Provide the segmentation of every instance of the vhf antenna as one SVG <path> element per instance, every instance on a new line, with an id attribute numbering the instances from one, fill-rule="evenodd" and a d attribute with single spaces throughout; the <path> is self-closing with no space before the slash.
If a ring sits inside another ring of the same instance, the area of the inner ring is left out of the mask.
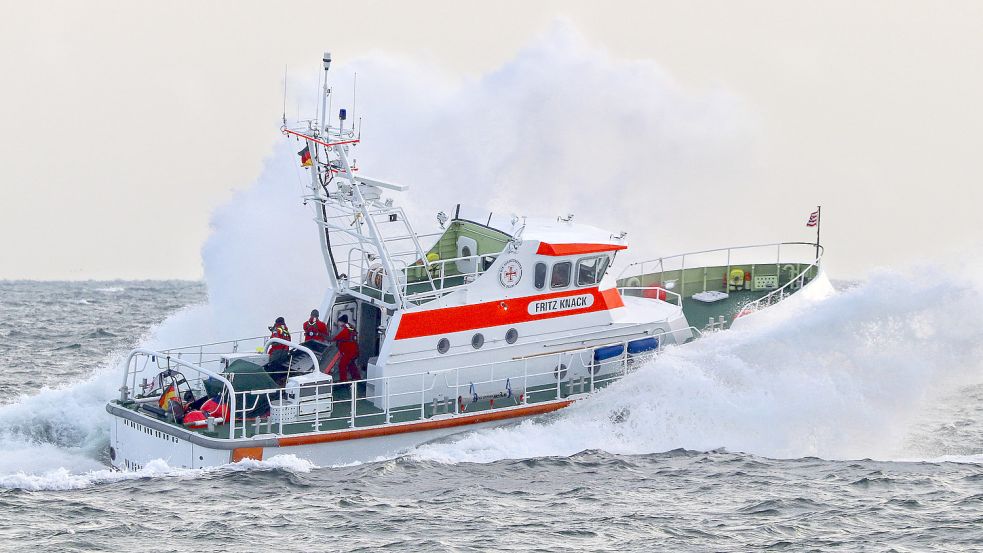
<path id="1" fill-rule="evenodd" d="M 287 66 L 285 63 L 284 72 L 284 83 L 283 102 L 282 123 L 285 128 L 287 124 L 286 117 L 286 107 L 287 85 Z"/>
<path id="2" fill-rule="evenodd" d="M 324 71 L 324 85 L 322 101 L 322 107 L 321 111 L 326 120 L 323 123 L 325 133 L 327 134 L 329 127 L 330 116 L 329 107 L 326 105 L 330 94 L 330 90 L 328 87 L 327 74 L 329 70 L 331 62 L 331 56 L 330 52 L 324 52 L 322 59 Z"/>

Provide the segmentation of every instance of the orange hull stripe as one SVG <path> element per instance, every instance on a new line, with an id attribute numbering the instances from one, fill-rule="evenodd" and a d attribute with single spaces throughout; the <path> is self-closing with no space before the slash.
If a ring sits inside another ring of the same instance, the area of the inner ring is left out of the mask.
<path id="1" fill-rule="evenodd" d="M 602 292 L 597 288 L 587 288 L 574 290 L 460 306 L 403 313 L 395 336 L 397 340 L 437 335 L 500 326 L 608 310 L 624 306 L 618 290 L 613 288 Z M 541 300 L 575 296 L 589 293 L 595 297 L 592 305 L 578 309 L 550 312 L 534 315 L 528 314 L 529 304 Z"/>
<path id="2" fill-rule="evenodd" d="M 555 244 L 541 242 L 536 253 L 540 255 L 555 256 L 566 256 L 622 250 L 628 248 L 625 245 L 607 244 L 573 243 Z"/>
<path id="3" fill-rule="evenodd" d="M 244 459 L 252 459 L 261 461 L 263 458 L 263 447 L 256 447 L 254 448 L 237 448 L 232 450 L 232 462 L 238 462 Z"/>
<path id="4" fill-rule="evenodd" d="M 574 400 L 564 400 L 540 405 L 535 405 L 523 408 L 486 411 L 473 415 L 416 423 L 382 426 L 358 430 L 349 430 L 325 434 L 278 438 L 278 446 L 285 447 L 352 440 L 385 436 L 404 433 L 425 431 L 469 425 L 547 413 L 561 409 L 571 404 Z"/>

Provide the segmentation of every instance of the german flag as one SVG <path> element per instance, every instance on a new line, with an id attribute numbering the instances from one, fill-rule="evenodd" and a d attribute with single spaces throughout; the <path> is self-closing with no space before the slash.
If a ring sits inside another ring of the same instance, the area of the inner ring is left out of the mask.
<path id="1" fill-rule="evenodd" d="M 158 404 L 161 409 L 167 410 L 170 402 L 177 399 L 177 394 L 174 385 L 170 385 L 164 392 L 159 400 Z"/>
<path id="2" fill-rule="evenodd" d="M 301 159 L 302 166 L 307 167 L 312 166 L 312 161 L 309 149 L 309 146 L 305 146 L 303 150 L 297 153 Z"/>

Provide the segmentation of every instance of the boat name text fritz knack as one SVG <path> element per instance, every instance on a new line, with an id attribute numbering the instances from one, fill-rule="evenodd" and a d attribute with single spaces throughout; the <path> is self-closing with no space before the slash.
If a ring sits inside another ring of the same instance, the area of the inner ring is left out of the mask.
<path id="1" fill-rule="evenodd" d="M 594 302 L 594 294 L 583 294 L 581 295 L 571 296 L 549 299 L 534 301 L 529 303 L 528 312 L 531 315 L 539 315 L 556 312 L 581 309 L 592 306 Z"/>

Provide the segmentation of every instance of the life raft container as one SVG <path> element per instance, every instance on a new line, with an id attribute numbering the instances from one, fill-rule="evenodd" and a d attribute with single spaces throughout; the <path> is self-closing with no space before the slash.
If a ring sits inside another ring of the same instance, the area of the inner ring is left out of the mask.
<path id="1" fill-rule="evenodd" d="M 213 398 L 208 400 L 202 405 L 200 410 L 207 416 L 228 420 L 229 416 L 229 408 L 226 403 L 217 401 Z"/>
<path id="2" fill-rule="evenodd" d="M 187 426 L 203 426 L 207 424 L 207 416 L 200 410 L 194 410 L 185 414 L 183 420 L 183 424 Z"/>

